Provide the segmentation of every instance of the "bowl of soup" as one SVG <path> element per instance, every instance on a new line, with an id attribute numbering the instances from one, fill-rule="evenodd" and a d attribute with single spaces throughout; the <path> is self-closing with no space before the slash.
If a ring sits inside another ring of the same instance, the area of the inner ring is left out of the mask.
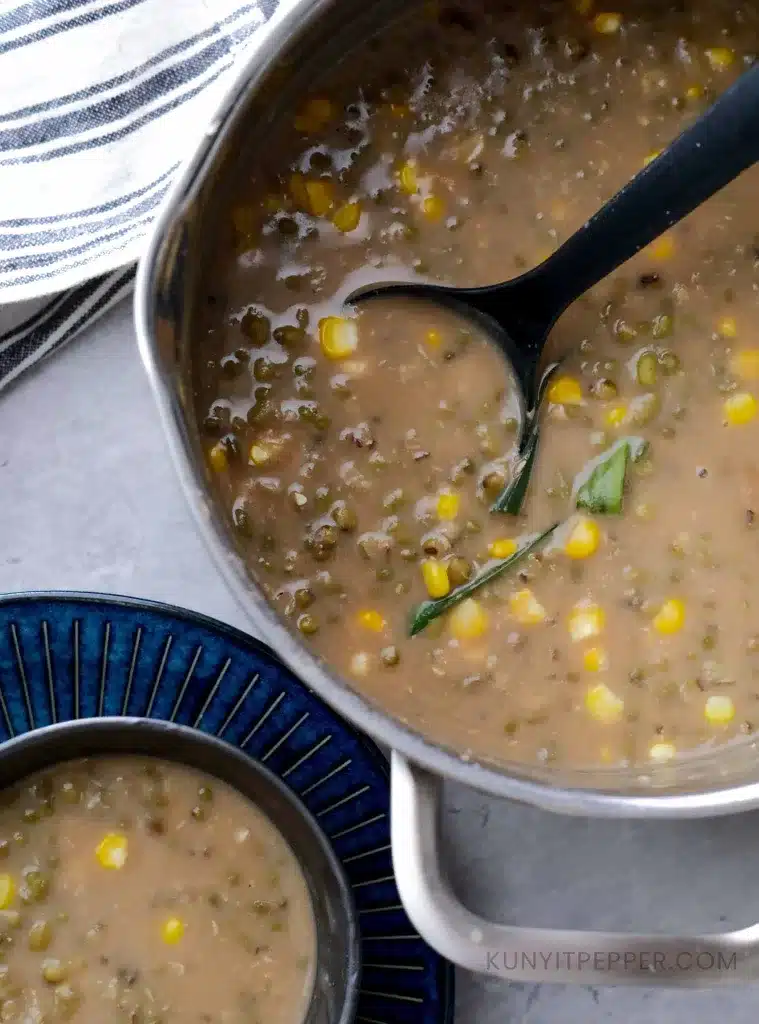
<path id="1" fill-rule="evenodd" d="M 303 4 L 268 28 L 172 193 L 138 274 L 136 313 L 140 346 L 184 487 L 219 565 L 256 627 L 291 667 L 340 712 L 393 750 L 394 846 L 401 893 L 414 921 L 431 944 L 473 969 L 487 927 L 449 899 L 443 914 L 432 815 L 441 776 L 558 812 L 627 816 L 709 815 L 759 805 L 755 731 L 759 696 L 759 642 L 755 606 L 759 407 L 759 340 L 755 331 L 759 224 L 752 222 L 757 173 L 750 171 L 570 307 L 552 332 L 550 357 L 561 360 L 540 407 L 540 443 L 523 505 L 516 516 L 497 511 L 500 496 L 518 471 L 523 416 L 507 364 L 476 327 L 448 312 L 398 299 L 349 305 L 352 290 L 371 282 L 408 280 L 482 286 L 517 276 L 542 262 L 753 62 L 759 35 L 759 8 L 753 5 L 624 3 L 610 10 L 591 3 L 498 4 L 487 1 L 363 6 L 335 0 Z"/>
<path id="2" fill-rule="evenodd" d="M 0 980 L 3 1020 L 122 1020 L 137 1024 L 167 1024 L 171 1021 L 275 1021 L 279 1024 L 331 1024 L 353 1020 L 358 973 L 356 928 L 350 889 L 325 837 L 310 816 L 273 775 L 235 748 L 199 732 L 154 721 L 108 718 L 67 723 L 37 730 L 4 744 L 0 758 L 0 923 L 3 953 Z"/>

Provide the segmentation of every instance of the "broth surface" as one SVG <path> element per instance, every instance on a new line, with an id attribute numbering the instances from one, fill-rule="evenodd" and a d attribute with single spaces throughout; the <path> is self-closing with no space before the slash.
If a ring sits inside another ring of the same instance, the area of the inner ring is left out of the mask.
<path id="1" fill-rule="evenodd" d="M 521 516 L 491 513 L 490 504 L 514 471 L 519 411 L 504 363 L 486 341 L 446 313 L 399 299 L 346 309 L 342 300 L 358 283 L 411 276 L 477 286 L 511 277 L 543 260 L 755 60 L 759 7 L 709 2 L 623 5 L 617 13 L 582 1 L 506 7 L 500 4 L 426 5 L 354 53 L 281 123 L 241 178 L 210 266 L 205 326 L 195 351 L 195 385 L 210 473 L 253 575 L 295 631 L 356 689 L 417 730 L 468 755 L 497 761 L 562 762 L 577 766 L 662 761 L 754 731 L 759 707 L 759 637 L 755 585 L 759 570 L 759 452 L 757 298 L 758 172 L 750 171 L 572 307 L 553 331 L 553 350 L 566 358 L 542 408 L 540 452 Z M 622 515 L 576 510 L 575 479 L 630 437 L 647 449 L 626 464 Z M 450 593 L 555 521 L 562 526 L 533 554 L 410 637 L 409 618 L 424 599 Z"/>
<path id="2" fill-rule="evenodd" d="M 88 1024 L 273 1024 L 301 1024 L 310 994 L 316 942 L 310 895 L 295 857 L 279 832 L 251 803 L 223 783 L 178 765 L 148 759 L 102 758 L 68 764 L 31 778 L 13 793 L 4 793 L 0 816 L 0 950 L 0 1021 L 44 1024 L 70 1020 Z"/>

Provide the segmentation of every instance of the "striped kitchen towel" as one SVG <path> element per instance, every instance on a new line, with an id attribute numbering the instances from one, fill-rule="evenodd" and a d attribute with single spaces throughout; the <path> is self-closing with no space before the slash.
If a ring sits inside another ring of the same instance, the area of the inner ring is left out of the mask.
<path id="1" fill-rule="evenodd" d="M 48 296 L 36 309 L 0 337 L 0 388 L 57 348 L 118 302 L 131 288 L 134 265 L 156 211 L 176 171 L 207 125 L 234 65 L 267 20 L 294 0 L 0 0 L 0 304 L 17 303 Z"/>

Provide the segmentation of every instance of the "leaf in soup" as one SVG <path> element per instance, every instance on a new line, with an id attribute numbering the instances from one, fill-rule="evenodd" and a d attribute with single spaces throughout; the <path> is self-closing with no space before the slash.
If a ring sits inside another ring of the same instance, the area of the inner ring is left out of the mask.
<path id="1" fill-rule="evenodd" d="M 576 508 L 597 514 L 619 514 L 622 510 L 626 473 L 629 462 L 637 462 L 647 450 L 647 443 L 643 438 L 633 436 L 620 439 L 605 452 L 589 464 L 576 480 L 574 491 Z"/>

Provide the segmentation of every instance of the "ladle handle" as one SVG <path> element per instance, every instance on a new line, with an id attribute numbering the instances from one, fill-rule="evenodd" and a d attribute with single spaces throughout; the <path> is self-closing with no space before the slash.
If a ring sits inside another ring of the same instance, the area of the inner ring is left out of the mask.
<path id="1" fill-rule="evenodd" d="M 674 936 L 598 932 L 509 926 L 489 921 L 466 908 L 457 897 L 443 871 L 438 836 L 442 780 L 392 752 L 391 825 L 393 866 L 399 893 L 408 916 L 423 939 L 441 955 L 466 970 L 513 982 L 546 982 L 597 985 L 634 984 L 697 988 L 759 980 L 759 924 L 720 934 Z"/>
<path id="2" fill-rule="evenodd" d="M 759 160 L 759 70 L 758 66 L 747 71 L 690 127 L 645 168 L 539 267 L 530 276 L 540 277 L 540 296 L 543 310 L 550 308 L 558 316 L 572 302 Z"/>

